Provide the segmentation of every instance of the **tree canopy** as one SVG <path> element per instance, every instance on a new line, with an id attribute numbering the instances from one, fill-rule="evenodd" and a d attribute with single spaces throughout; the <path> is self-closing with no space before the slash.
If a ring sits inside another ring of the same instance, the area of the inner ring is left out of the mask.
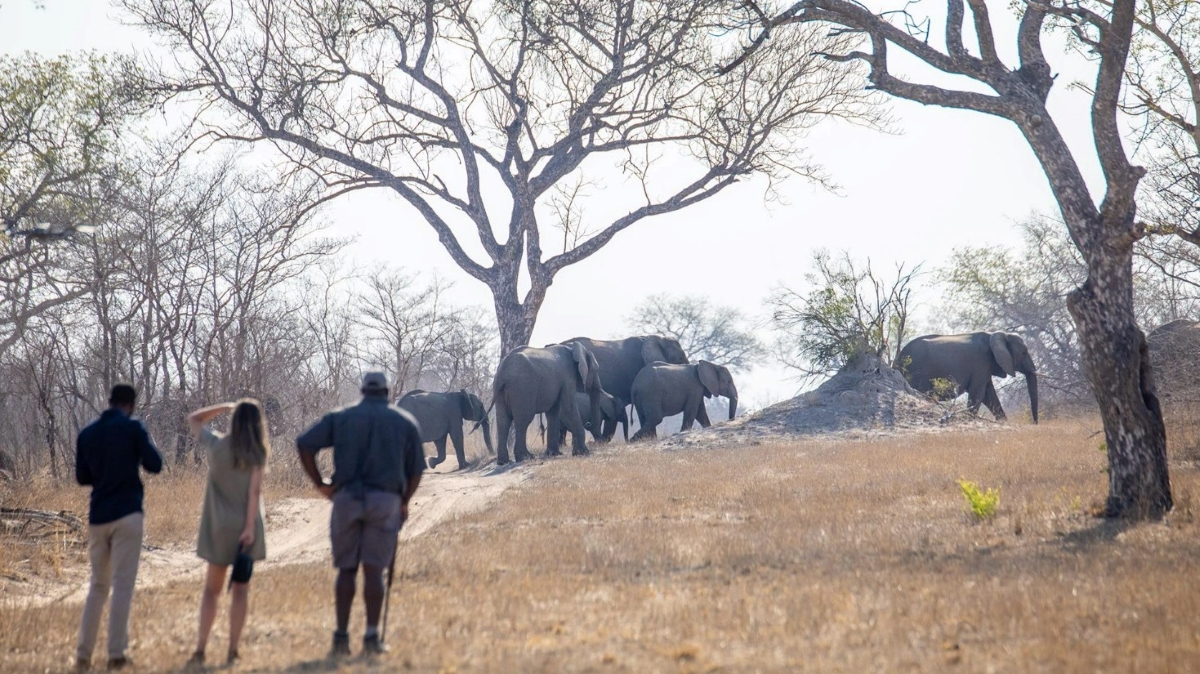
<path id="1" fill-rule="evenodd" d="M 492 291 L 503 351 L 526 343 L 555 273 L 587 258 L 635 223 L 694 205 L 755 173 L 777 178 L 794 173 L 820 180 L 820 169 L 796 144 L 808 128 L 830 116 L 872 124 L 882 121 L 869 96 L 852 82 L 854 67 L 822 59 L 815 52 L 849 47 L 855 39 L 798 30 L 723 73 L 714 67 L 738 49 L 738 35 L 729 29 L 732 15 L 746 13 L 726 0 L 623 0 L 619 2 L 522 0 L 395 3 L 376 0 L 296 0 L 214 3 L 197 0 L 126 0 L 122 2 L 176 57 L 155 75 L 160 92 L 195 105 L 198 136 L 207 139 L 270 144 L 286 158 L 289 171 L 312 171 L 326 183 L 327 197 L 374 187 L 393 192 L 433 230 L 455 264 Z M 548 229 L 575 229 L 555 251 Z M 618 176 L 619 184 L 597 185 L 596 177 Z M 583 222 L 568 222 L 567 214 L 583 214 Z"/>

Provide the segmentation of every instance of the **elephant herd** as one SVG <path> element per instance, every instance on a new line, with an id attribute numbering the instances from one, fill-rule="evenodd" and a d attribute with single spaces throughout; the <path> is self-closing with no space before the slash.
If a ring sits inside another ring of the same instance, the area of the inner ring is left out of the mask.
<path id="1" fill-rule="evenodd" d="M 542 347 L 520 347 L 501 359 L 493 384 L 493 404 L 496 410 L 497 464 L 508 463 L 507 439 L 510 429 L 514 431 L 514 460 L 529 458 L 526 434 L 535 416 L 544 413 L 547 425 L 546 455 L 558 455 L 567 431 L 572 435 L 572 454 L 586 454 L 585 427 L 600 441 L 609 441 L 620 423 L 629 437 L 625 407 L 632 403 L 642 427 L 631 440 L 654 437 L 655 427 L 664 417 L 683 413 L 685 431 L 697 420 L 705 427 L 711 425 L 704 409 L 704 399 L 716 395 L 728 398 L 732 417 L 736 413 L 737 391 L 727 367 L 701 361 L 692 365 L 678 340 L 659 336 L 641 336 L 618 340 L 598 340 L 581 337 Z"/>
<path id="2" fill-rule="evenodd" d="M 492 405 L 495 409 L 497 437 L 493 446 L 488 421 L 489 411 L 475 393 L 410 391 L 396 402 L 413 416 L 421 428 L 422 442 L 434 442 L 438 453 L 428 461 L 431 469 L 446 460 L 446 437 L 452 441 L 460 469 L 467 466 L 463 446 L 463 423 L 471 420 L 483 428 L 485 443 L 501 465 L 509 462 L 508 435 L 514 431 L 513 460 L 531 459 L 526 436 L 534 417 L 543 414 L 546 421 L 546 456 L 560 455 L 567 431 L 571 434 L 572 454 L 586 454 L 585 430 L 601 443 L 611 440 L 619 423 L 629 441 L 626 407 L 632 403 L 641 427 L 631 440 L 656 437 L 656 427 L 664 418 L 682 413 L 685 432 L 697 421 L 705 428 L 710 425 L 704 399 L 716 396 L 728 398 L 730 420 L 737 414 L 738 393 L 728 368 L 703 360 L 692 363 L 677 339 L 650 335 L 610 341 L 579 337 L 543 347 L 517 347 L 501 360 L 494 379 Z M 901 349 L 898 366 L 914 389 L 947 400 L 967 392 L 970 412 L 985 404 L 1000 421 L 1006 418 L 991 378 L 1024 374 L 1027 383 L 1034 424 L 1038 418 L 1037 370 L 1023 340 L 1017 334 L 982 332 L 958 335 L 928 335 L 914 339 Z"/>

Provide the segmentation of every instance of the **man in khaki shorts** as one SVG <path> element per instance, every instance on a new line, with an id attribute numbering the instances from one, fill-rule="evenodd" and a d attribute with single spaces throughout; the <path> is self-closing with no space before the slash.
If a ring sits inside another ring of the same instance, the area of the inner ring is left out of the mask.
<path id="1" fill-rule="evenodd" d="M 89 590 L 81 620 L 76 652 L 76 671 L 89 671 L 102 613 L 111 589 L 112 599 L 109 609 L 107 666 L 109 670 L 123 669 L 131 664 L 127 656 L 129 619 L 143 537 L 143 485 L 139 476 L 139 467 L 151 473 L 160 473 L 162 460 L 143 423 L 131 417 L 136 403 L 136 390 L 129 384 L 117 384 L 111 390 L 108 410 L 78 434 L 76 452 L 76 477 L 78 484 L 92 487 L 89 508 L 88 549 L 91 571 Z"/>
<path id="2" fill-rule="evenodd" d="M 339 570 L 335 586 L 337 630 L 333 634 L 332 656 L 344 656 L 350 653 L 348 627 L 358 568 L 362 567 L 367 624 L 363 640 L 363 652 L 374 655 L 383 651 L 378 628 L 385 591 L 383 574 L 394 558 L 398 532 L 407 516 L 408 504 L 419 483 L 425 463 L 418 425 L 408 413 L 388 404 L 388 390 L 385 374 L 371 371 L 362 378 L 362 399 L 358 404 L 329 413 L 297 438 L 297 448 L 305 471 L 321 493 L 332 500 L 331 539 L 334 566 Z M 322 477 L 316 463 L 316 453 L 332 446 L 334 473 L 328 482 Z"/>

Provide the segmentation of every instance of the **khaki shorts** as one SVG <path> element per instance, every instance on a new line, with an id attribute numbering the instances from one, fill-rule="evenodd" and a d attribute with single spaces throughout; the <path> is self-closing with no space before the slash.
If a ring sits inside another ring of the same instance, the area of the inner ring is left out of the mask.
<path id="1" fill-rule="evenodd" d="M 385 568 L 391 565 L 401 525 L 401 500 L 398 494 L 379 491 L 366 491 L 361 498 L 348 492 L 340 491 L 334 494 L 331 516 L 331 541 L 334 566 L 341 570 L 354 570 L 361 564 Z"/>

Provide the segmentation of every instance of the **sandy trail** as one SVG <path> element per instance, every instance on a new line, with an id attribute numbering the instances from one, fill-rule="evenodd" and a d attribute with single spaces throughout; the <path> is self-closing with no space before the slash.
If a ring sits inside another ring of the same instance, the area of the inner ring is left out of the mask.
<path id="1" fill-rule="evenodd" d="M 533 466 L 526 464 L 510 464 L 502 468 L 491 465 L 467 472 L 427 471 L 410 506 L 410 518 L 402 530 L 401 540 L 408 540 L 424 534 L 443 521 L 484 508 L 509 488 L 531 477 Z M 266 524 L 269 557 L 257 568 L 268 569 L 291 565 L 326 562 L 330 561 L 329 522 L 331 502 L 321 498 L 287 498 L 268 504 Z M 204 566 L 192 548 L 150 546 L 143 550 L 137 583 L 139 588 L 154 587 L 185 578 L 201 582 Z M 26 606 L 37 606 L 61 602 L 82 602 L 87 595 L 85 568 L 81 573 L 70 574 L 56 587 L 49 587 L 23 599 Z"/>

